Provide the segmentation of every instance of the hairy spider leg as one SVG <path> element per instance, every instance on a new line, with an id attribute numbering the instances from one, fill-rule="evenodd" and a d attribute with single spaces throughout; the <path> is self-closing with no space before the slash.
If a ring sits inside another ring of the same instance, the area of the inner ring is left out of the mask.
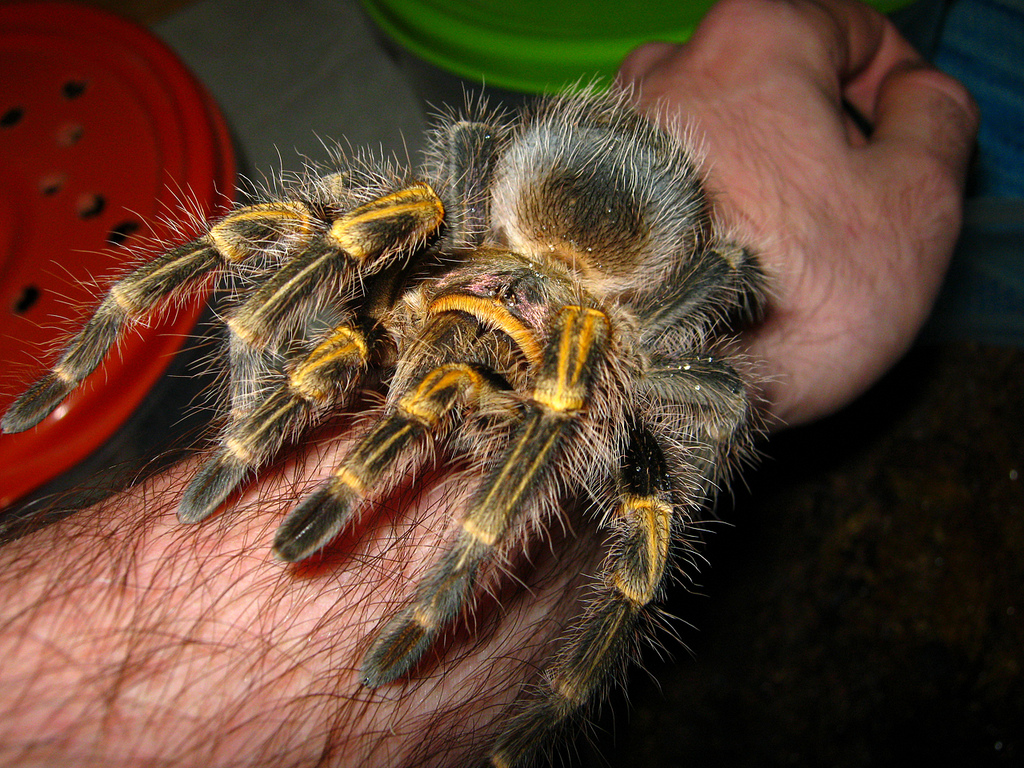
<path id="1" fill-rule="evenodd" d="M 363 204 L 335 219 L 308 246 L 296 250 L 278 271 L 251 294 L 228 316 L 232 409 L 250 410 L 262 389 L 261 377 L 253 374 L 266 368 L 261 359 L 268 346 L 291 335 L 317 306 L 351 290 L 354 281 L 363 279 L 390 265 L 397 256 L 414 253 L 442 226 L 445 214 L 444 206 L 429 183 L 417 182 Z"/>
<path id="2" fill-rule="evenodd" d="M 417 381 L 400 397 L 395 405 L 350 453 L 324 484 L 288 515 L 275 536 L 274 551 L 284 561 L 294 562 L 304 559 L 332 540 L 351 520 L 370 490 L 382 485 L 382 477 L 394 467 L 398 458 L 416 442 L 437 431 L 442 422 L 456 406 L 479 399 L 495 387 L 490 378 L 474 364 L 450 363 L 436 367 Z"/>
<path id="3" fill-rule="evenodd" d="M 681 357 L 670 365 L 662 361 L 641 377 L 641 387 L 660 401 L 650 426 L 632 422 L 620 474 L 618 501 L 612 520 L 612 548 L 593 600 L 569 634 L 569 639 L 544 671 L 539 690 L 520 704 L 499 735 L 489 759 L 495 768 L 527 765 L 536 750 L 549 743 L 560 727 L 588 704 L 626 663 L 647 609 L 660 595 L 672 553 L 690 515 L 715 494 L 728 466 L 724 456 L 749 415 L 749 402 L 743 381 L 732 367 L 708 354 Z M 675 444 L 676 466 L 669 468 L 666 445 Z M 687 432 L 687 424 L 708 424 L 702 432 Z M 677 493 L 692 505 L 688 510 L 676 502 Z"/>
<path id="4" fill-rule="evenodd" d="M 736 321 L 749 322 L 758 318 L 763 302 L 762 290 L 763 276 L 755 258 L 748 250 L 728 242 L 703 250 L 680 262 L 675 272 L 665 282 L 666 290 L 658 292 L 645 301 L 640 299 L 638 310 L 643 315 L 645 336 L 656 337 L 668 328 L 683 325 L 694 327 L 720 321 Z"/>
<path id="5" fill-rule="evenodd" d="M 365 381 L 372 364 L 380 362 L 381 350 L 390 347 L 384 325 L 384 317 L 394 303 L 394 296 L 403 271 L 400 265 L 394 264 L 364 280 L 357 312 L 336 308 L 343 318 L 331 328 L 312 335 L 313 350 L 306 344 L 293 346 L 280 370 L 267 368 L 267 384 L 255 406 L 249 410 L 234 408 L 227 415 L 227 421 L 218 438 L 218 448 L 199 470 L 183 494 L 178 511 L 179 520 L 184 523 L 199 522 L 209 516 L 231 494 L 250 472 L 273 459 L 284 444 L 295 439 L 332 409 L 351 400 Z"/>
<path id="6" fill-rule="evenodd" d="M 614 515 L 615 543 L 596 595 L 565 644 L 544 672 L 540 690 L 525 702 L 505 724 L 489 757 L 494 768 L 509 768 L 523 764 L 600 691 L 628 659 L 640 621 L 649 605 L 659 596 L 672 546 L 674 512 L 672 484 L 663 450 L 650 430 L 633 424 L 621 469 L 617 504 Z"/>
<path id="7" fill-rule="evenodd" d="M 750 416 L 749 394 L 742 378 L 726 360 L 711 352 L 656 352 L 636 384 L 643 416 L 651 424 L 630 421 L 628 443 L 620 470 L 618 503 L 611 518 L 613 538 L 610 555 L 598 583 L 594 597 L 568 635 L 568 640 L 544 670 L 538 689 L 517 705 L 498 737 L 489 758 L 495 768 L 525 765 L 575 715 L 583 710 L 621 670 L 629 658 L 650 605 L 659 597 L 673 552 L 691 514 L 714 496 L 728 471 L 736 440 Z M 727 248 L 708 250 L 680 273 L 671 306 L 653 306 L 651 320 L 644 316 L 644 334 L 661 323 L 696 341 L 720 320 L 715 308 L 748 300 L 751 314 L 756 312 L 758 272 L 743 249 Z M 667 462 L 667 446 L 672 446 L 673 462 Z M 679 499 L 689 499 L 690 508 L 681 507 Z"/>
<path id="8" fill-rule="evenodd" d="M 482 403 L 489 403 L 492 414 L 514 408 L 514 401 L 503 400 L 497 393 L 511 387 L 505 376 L 518 360 L 534 369 L 542 359 L 536 332 L 519 319 L 498 298 L 461 293 L 457 290 L 435 296 L 426 309 L 427 321 L 420 333 L 403 349 L 403 357 L 419 360 L 408 374 L 402 366 L 392 385 L 394 403 L 376 427 L 350 453 L 331 479 L 290 514 L 277 533 L 274 549 L 283 560 L 297 561 L 309 556 L 335 537 L 366 499 L 368 491 L 382 492 L 394 473 L 397 459 L 428 434 L 443 442 L 446 418 L 457 405 L 479 409 Z M 490 344 L 480 344 L 480 332 L 495 332 Z M 480 442 L 471 440 L 470 452 L 480 455 Z"/>
<path id="9" fill-rule="evenodd" d="M 568 305 L 559 311 L 548 339 L 531 397 L 525 402 L 523 418 L 504 455 L 491 469 L 473 498 L 454 542 L 420 583 L 413 603 L 389 622 L 364 658 L 362 669 L 363 683 L 371 688 L 384 685 L 407 673 L 434 641 L 440 630 L 454 619 L 470 597 L 479 566 L 494 555 L 539 488 L 552 481 L 549 470 L 575 431 L 575 421 L 589 403 L 592 382 L 608 351 L 611 329 L 609 318 L 600 310 Z"/>
<path id="10" fill-rule="evenodd" d="M 688 483 L 687 492 L 699 498 L 712 498 L 718 486 L 723 485 L 737 458 L 742 459 L 750 447 L 746 438 L 751 417 L 750 394 L 743 378 L 724 358 L 709 352 L 668 358 L 656 357 L 642 381 L 649 395 L 661 403 L 667 424 L 665 428 L 688 444 L 688 464 L 694 477 Z M 699 425 L 699 432 L 694 432 L 694 425 Z"/>
<path id="11" fill-rule="evenodd" d="M 445 205 L 446 215 L 443 252 L 479 246 L 488 230 L 489 208 L 489 190 L 500 149 L 507 142 L 508 127 L 495 120 L 485 121 L 457 120 L 437 127 L 428 138 L 429 147 L 423 167 L 423 177 L 437 180 L 439 193 Z"/>
<path id="12" fill-rule="evenodd" d="M 340 396 L 352 394 L 364 377 L 372 349 L 379 339 L 380 331 L 374 322 L 361 324 L 347 323 L 337 325 L 312 351 L 297 362 L 286 375 L 283 382 L 253 410 L 242 412 L 233 411 L 219 441 L 221 446 L 203 465 L 184 492 L 178 509 L 178 519 L 184 523 L 196 523 L 208 517 L 235 489 L 251 471 L 273 458 L 284 443 L 308 426 L 314 415 L 332 406 Z"/>
<path id="13" fill-rule="evenodd" d="M 434 150 L 423 175 L 436 179 L 446 202 L 442 202 L 430 185 L 420 182 L 369 202 L 334 220 L 321 239 L 288 261 L 277 274 L 255 292 L 229 320 L 232 385 L 232 409 L 217 452 L 201 469 L 183 495 L 178 516 L 184 522 L 197 522 L 210 515 L 253 469 L 271 459 L 287 439 L 294 437 L 343 398 L 356 392 L 383 332 L 386 315 L 402 285 L 406 267 L 387 258 L 391 253 L 412 252 L 444 223 L 445 242 L 469 247 L 484 234 L 485 193 L 493 165 L 494 146 L 504 134 L 500 126 L 461 120 L 436 132 Z M 329 336 L 305 359 L 291 365 L 283 381 L 275 386 L 274 352 L 263 350 L 272 338 L 287 334 L 291 317 L 309 317 L 306 305 L 324 294 L 324 282 L 334 295 L 327 297 L 335 312 L 347 297 L 359 314 L 336 325 Z M 350 285 L 348 298 L 342 290 L 358 274 L 359 285 Z"/>
<path id="14" fill-rule="evenodd" d="M 349 288 L 356 295 L 360 286 L 370 298 L 365 312 L 373 327 L 380 318 L 384 304 L 373 292 L 374 284 L 391 298 L 394 278 L 391 255 L 415 250 L 440 227 L 444 217 L 443 204 L 428 184 L 419 182 L 364 204 L 333 220 L 312 242 L 307 243 L 228 317 L 232 409 L 217 452 L 201 469 L 183 494 L 178 513 L 181 522 L 198 522 L 209 516 L 253 469 L 272 458 L 287 438 L 301 429 L 315 409 L 325 410 L 341 392 L 351 393 L 367 367 L 375 334 L 353 322 L 343 322 L 275 387 L 267 385 L 273 370 L 263 360 L 266 346 L 297 333 L 310 305 L 323 298 L 325 283 L 333 294 L 358 276 L 362 285 Z"/>
<path id="15" fill-rule="evenodd" d="M 38 424 L 97 367 L 120 337 L 129 322 L 143 318 L 165 300 L 198 284 L 226 266 L 244 261 L 264 248 L 268 242 L 308 242 L 312 232 L 312 215 L 305 206 L 290 201 L 243 207 L 229 214 L 212 226 L 205 236 L 168 251 L 143 264 L 114 284 L 85 325 L 69 342 L 52 370 L 37 381 L 11 405 L 0 424 L 5 433 L 21 432 Z"/>

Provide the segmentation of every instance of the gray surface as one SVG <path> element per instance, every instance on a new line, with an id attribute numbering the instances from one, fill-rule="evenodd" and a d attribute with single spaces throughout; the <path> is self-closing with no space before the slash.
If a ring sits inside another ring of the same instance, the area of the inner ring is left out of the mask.
<path id="1" fill-rule="evenodd" d="M 382 48 L 369 23 L 354 0 L 202 0 L 156 26 L 154 32 L 169 44 L 208 88 L 226 115 L 241 157 L 242 172 L 257 180 L 284 170 L 301 170 L 304 157 L 320 163 L 330 159 L 329 146 L 336 142 L 357 148 L 367 146 L 405 158 L 408 150 L 415 162 L 424 126 L 420 104 L 406 78 Z"/>

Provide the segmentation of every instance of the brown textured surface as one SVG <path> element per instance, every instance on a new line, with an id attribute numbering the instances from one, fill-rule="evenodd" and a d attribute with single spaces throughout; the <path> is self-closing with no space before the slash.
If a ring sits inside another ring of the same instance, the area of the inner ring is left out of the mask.
<path id="1" fill-rule="evenodd" d="M 750 491 L 721 513 L 724 525 L 708 538 L 706 553 L 712 563 L 700 577 L 702 597 L 677 590 L 670 610 L 696 625 L 678 627 L 694 658 L 677 651 L 675 662 L 663 663 L 651 652 L 647 665 L 655 679 L 642 672 L 633 673 L 627 705 L 619 699 L 592 747 L 580 743 L 580 765 L 769 766 L 1024 765 L 1024 473 L 1024 351 L 952 345 L 918 350 L 863 400 L 828 422 L 780 436 L 768 444 L 763 468 L 749 476 Z"/>

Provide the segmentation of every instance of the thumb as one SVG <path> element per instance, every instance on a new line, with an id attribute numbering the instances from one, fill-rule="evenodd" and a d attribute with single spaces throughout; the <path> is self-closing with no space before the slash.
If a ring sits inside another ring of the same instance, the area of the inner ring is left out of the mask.
<path id="1" fill-rule="evenodd" d="M 956 185 L 959 190 L 966 175 L 979 122 L 978 108 L 970 94 L 958 81 L 929 66 L 921 64 L 908 64 L 892 69 L 882 83 L 877 96 L 874 130 L 869 145 L 884 151 L 898 151 L 901 155 L 926 156 L 932 158 Z"/>

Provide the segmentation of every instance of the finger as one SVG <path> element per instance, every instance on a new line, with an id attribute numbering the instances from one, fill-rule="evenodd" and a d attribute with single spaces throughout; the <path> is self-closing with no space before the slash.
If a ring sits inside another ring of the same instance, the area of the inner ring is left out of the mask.
<path id="1" fill-rule="evenodd" d="M 635 49 L 627 55 L 620 66 L 616 79 L 620 84 L 627 86 L 640 84 L 651 70 L 663 63 L 680 49 L 680 45 L 662 42 L 649 42 Z"/>
<path id="2" fill-rule="evenodd" d="M 872 40 L 863 40 L 857 48 L 861 58 L 850 60 L 848 69 L 844 75 L 843 96 L 863 117 L 873 124 L 877 118 L 877 106 L 880 89 L 892 72 L 925 66 L 923 58 L 899 33 L 888 19 L 879 16 L 877 33 Z"/>
<path id="3" fill-rule="evenodd" d="M 704 17 L 690 41 L 680 46 L 658 43 L 642 46 L 627 57 L 620 72 L 620 82 L 639 83 L 657 73 L 662 80 L 671 72 L 671 92 L 712 87 L 726 93 L 773 93 L 776 101 L 802 104 L 804 111 L 822 109 L 820 115 L 803 114 L 824 129 L 822 121 L 830 118 L 845 131 L 847 116 L 843 102 L 848 101 L 869 120 L 873 118 L 878 86 L 892 67 L 921 60 L 885 18 L 872 9 L 852 0 L 721 0 Z"/>
<path id="4" fill-rule="evenodd" d="M 772 73 L 788 71 L 802 73 L 839 103 L 842 84 L 857 77 L 873 60 L 885 36 L 886 19 L 873 9 L 854 0 L 777 0 L 771 3 L 760 0 L 723 0 L 711 9 L 693 37 L 692 43 L 718 48 L 723 59 L 743 61 L 748 72 L 761 73 L 770 61 Z"/>
<path id="5" fill-rule="evenodd" d="M 979 114 L 976 104 L 965 88 L 952 78 L 930 67 L 922 65 L 893 69 L 880 86 L 875 111 L 875 126 L 871 141 L 872 148 L 905 156 L 926 154 L 938 162 L 940 171 L 946 171 L 958 187 L 966 174 L 978 126 Z"/>

